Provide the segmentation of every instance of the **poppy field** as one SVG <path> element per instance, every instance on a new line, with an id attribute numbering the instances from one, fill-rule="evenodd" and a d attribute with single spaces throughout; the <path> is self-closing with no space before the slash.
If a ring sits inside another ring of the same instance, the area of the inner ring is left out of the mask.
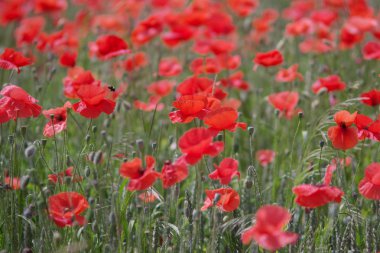
<path id="1" fill-rule="evenodd" d="M 380 0 L 51 0 L 0 0 L 0 252 L 294 252 L 355 252 L 377 253 L 380 249 Z"/>

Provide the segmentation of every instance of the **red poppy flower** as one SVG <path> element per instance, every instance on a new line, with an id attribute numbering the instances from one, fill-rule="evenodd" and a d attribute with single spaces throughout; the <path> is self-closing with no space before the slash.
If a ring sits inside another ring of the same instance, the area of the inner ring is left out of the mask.
<path id="1" fill-rule="evenodd" d="M 164 108 L 164 104 L 158 102 L 162 99 L 161 98 L 160 96 L 150 96 L 148 100 L 148 103 L 143 102 L 139 100 L 135 100 L 133 104 L 135 108 L 136 108 L 143 111 L 152 111 L 157 110 L 155 111 L 160 111 Z"/>
<path id="2" fill-rule="evenodd" d="M 359 140 L 369 139 L 374 140 L 380 140 L 380 120 L 376 120 L 376 121 L 373 120 L 369 117 L 365 115 L 359 114 L 357 114 L 355 121 L 355 125 L 357 126 L 358 130 L 358 136 Z"/>
<path id="3" fill-rule="evenodd" d="M 66 67 L 74 67 L 76 65 L 77 53 L 78 52 L 72 52 L 66 51 L 68 52 L 64 52 L 60 57 L 59 62 L 60 60 L 60 65 Z"/>
<path id="4" fill-rule="evenodd" d="M 208 57 L 209 58 L 197 58 L 192 61 L 190 65 L 190 69 L 193 73 L 197 75 L 202 74 L 216 74 L 220 72 L 222 70 L 217 59 Z"/>
<path id="5" fill-rule="evenodd" d="M 92 71 L 85 71 L 83 68 L 79 67 L 75 67 L 73 68 L 68 70 L 68 75 L 63 79 L 64 91 L 64 95 L 68 98 L 79 98 L 77 94 L 78 89 L 82 86 L 87 85 L 95 85 L 93 86 L 99 85 L 99 81 L 96 81 L 94 77 L 91 72 Z"/>
<path id="6" fill-rule="evenodd" d="M 219 180 L 221 184 L 226 185 L 228 185 L 231 181 L 234 176 L 238 176 L 240 179 L 240 173 L 238 170 L 238 161 L 232 158 L 227 158 L 223 159 L 219 166 L 215 164 L 214 163 L 215 170 L 211 173 L 209 174 L 209 178 L 213 180 Z"/>
<path id="7" fill-rule="evenodd" d="M 361 102 L 369 106 L 376 106 L 380 104 L 380 90 L 374 89 L 373 89 L 368 92 L 363 93 L 359 96 L 362 98 Z"/>
<path id="8" fill-rule="evenodd" d="M 54 135 L 59 133 L 66 129 L 67 117 L 67 109 L 72 107 L 70 102 L 66 102 L 63 107 L 60 107 L 52 109 L 42 111 L 43 115 L 48 119 L 50 120 L 45 126 L 44 128 L 43 135 L 47 137 L 53 137 Z M 53 119 L 51 119 L 51 115 L 53 115 Z"/>
<path id="9" fill-rule="evenodd" d="M 36 103 L 39 101 L 29 95 L 26 91 L 15 85 L 11 84 L 6 86 L 0 91 L 0 95 L 5 96 L 0 99 L 0 118 L 5 119 L 11 119 L 15 120 L 19 118 L 37 117 L 41 114 L 42 107 Z M 4 115 L 4 112 L 6 112 L 7 116 Z"/>
<path id="10" fill-rule="evenodd" d="M 284 92 L 274 93 L 276 94 L 271 94 L 268 98 L 269 103 L 275 108 L 281 112 L 280 116 L 284 115 L 289 119 L 293 117 L 294 115 L 300 111 L 302 111 L 300 109 L 296 109 L 297 103 L 298 105 L 299 96 L 298 92 L 282 91 Z"/>
<path id="11" fill-rule="evenodd" d="M 254 61 L 255 65 L 254 70 L 258 67 L 256 66 L 259 65 L 266 67 L 276 66 L 282 64 L 283 62 L 283 57 L 280 51 L 276 50 L 272 50 L 272 51 L 261 53 L 257 53 L 256 56 L 253 61 Z"/>
<path id="12" fill-rule="evenodd" d="M 145 156 L 145 168 L 143 168 L 142 162 L 140 158 L 135 158 L 122 164 L 119 170 L 120 175 L 126 178 L 130 178 L 127 188 L 129 191 L 142 190 L 149 189 L 147 188 L 151 187 L 158 178 L 161 178 L 161 174 L 154 170 L 155 163 L 155 159 L 151 156 Z"/>
<path id="13" fill-rule="evenodd" d="M 332 202 L 340 203 L 344 192 L 338 188 L 326 185 L 319 185 L 303 184 L 292 188 L 293 192 L 296 196 L 295 202 L 299 205 L 303 207 L 310 208 L 314 208 L 322 206 Z"/>
<path id="14" fill-rule="evenodd" d="M 67 8 L 67 4 L 66 0 L 36 0 L 35 3 L 35 10 L 37 13 L 46 12 L 53 12 L 62 11 L 66 9 Z"/>
<path id="15" fill-rule="evenodd" d="M 325 89 L 327 92 L 340 91 L 344 90 L 346 88 L 346 84 L 341 80 L 339 76 L 335 75 L 332 75 L 327 77 L 318 79 L 312 86 L 312 90 L 315 94 L 319 93 L 322 89 Z"/>
<path id="16" fill-rule="evenodd" d="M 327 166 L 326 171 L 324 177 L 324 184 L 326 185 L 330 185 L 332 180 L 333 173 L 337 168 L 336 164 L 332 161 L 332 163 Z"/>
<path id="17" fill-rule="evenodd" d="M 184 158 L 188 164 L 193 165 L 197 163 L 204 155 L 208 155 L 212 157 L 217 155 L 222 152 L 224 147 L 224 143 L 220 141 L 216 142 L 213 142 L 214 132 L 208 129 L 204 128 L 192 128 L 183 134 L 178 141 L 178 145 L 181 151 L 184 155 Z"/>
<path id="18" fill-rule="evenodd" d="M 246 130 L 247 126 L 247 124 L 242 122 L 235 122 L 238 118 L 238 113 L 235 109 L 227 107 L 222 107 L 211 111 L 204 117 L 204 123 L 208 126 L 210 130 L 218 132 L 220 131 L 227 130 L 234 132 L 236 129 L 238 127 L 244 130 Z"/>
<path id="19" fill-rule="evenodd" d="M 86 223 L 86 219 L 82 216 L 79 216 L 90 206 L 84 196 L 76 192 L 62 192 L 60 193 L 49 197 L 48 202 L 48 206 L 49 216 L 55 223 L 58 227 L 72 226 L 76 224 L 82 226 Z"/>
<path id="20" fill-rule="evenodd" d="M 312 33 L 315 27 L 315 25 L 313 21 L 311 19 L 307 18 L 304 18 L 297 20 L 286 25 L 286 30 L 285 28 L 286 35 L 291 37 L 307 35 Z"/>
<path id="21" fill-rule="evenodd" d="M 239 71 L 238 72 L 231 74 L 228 78 L 222 79 L 221 80 L 221 85 L 224 85 L 222 86 L 227 87 L 239 89 L 245 91 L 249 90 L 250 84 L 243 79 L 244 77 L 244 76 L 243 72 Z"/>
<path id="22" fill-rule="evenodd" d="M 175 84 L 173 81 L 165 80 L 160 80 L 149 85 L 147 88 L 148 93 L 155 96 L 162 97 L 168 96 L 172 91 Z"/>
<path id="23" fill-rule="evenodd" d="M 148 65 L 149 61 L 147 55 L 143 52 L 140 52 L 136 53 L 127 59 L 123 62 L 123 66 L 126 71 L 130 72 L 138 70 Z"/>
<path id="24" fill-rule="evenodd" d="M 234 50 L 236 46 L 234 42 L 227 41 L 223 40 L 213 40 L 210 44 L 210 50 L 213 54 L 218 55 L 222 55 L 229 54 Z"/>
<path id="25" fill-rule="evenodd" d="M 362 52 L 364 59 L 369 60 L 379 60 L 380 58 L 380 43 L 376 41 L 371 41 L 366 43 L 362 50 Z"/>
<path id="26" fill-rule="evenodd" d="M 230 188 L 219 188 L 221 189 L 210 190 L 206 190 L 206 198 L 204 202 L 204 204 L 201 208 L 201 212 L 206 210 L 214 205 L 224 212 L 231 212 L 235 210 L 239 207 L 240 201 L 240 197 L 239 195 L 234 189 Z M 219 199 L 216 203 L 214 203 L 216 198 L 220 198 Z"/>
<path id="27" fill-rule="evenodd" d="M 275 251 L 279 249 L 284 247 L 289 244 L 294 244 L 298 239 L 298 234 L 290 232 L 284 232 L 283 229 L 289 222 L 291 218 L 291 213 L 286 209 L 282 207 L 275 205 L 267 205 L 261 207 L 257 212 L 255 216 L 255 225 L 250 228 L 244 232 L 241 237 L 243 244 L 248 244 L 252 239 L 261 247 L 267 250 L 271 251 Z"/>
<path id="28" fill-rule="evenodd" d="M 256 152 L 256 157 L 260 164 L 261 165 L 265 167 L 266 167 L 271 163 L 272 163 L 275 157 L 275 152 L 272 150 L 260 150 Z"/>
<path id="29" fill-rule="evenodd" d="M 138 195 L 138 198 L 145 203 L 150 203 L 154 202 L 157 198 L 156 194 L 155 193 L 150 191 L 145 191 L 147 192 L 144 192 Z"/>
<path id="30" fill-rule="evenodd" d="M 111 94 L 108 88 L 96 85 L 85 85 L 80 87 L 76 93 L 81 100 L 80 102 L 73 104 L 73 108 L 75 112 L 80 113 L 83 117 L 90 118 L 96 118 L 103 112 L 107 114 L 111 114 L 114 110 L 116 103 L 110 98 Z"/>
<path id="31" fill-rule="evenodd" d="M 333 50 L 333 48 L 334 48 L 332 43 L 330 40 L 315 38 L 308 38 L 299 44 L 299 50 L 303 53 L 313 53 L 320 54 L 327 53 Z"/>
<path id="32" fill-rule="evenodd" d="M 126 54 L 130 52 L 130 51 L 126 42 L 120 38 L 114 35 L 103 35 L 98 38 L 95 42 L 90 43 L 90 51 L 92 55 L 96 55 L 99 59 L 103 60 L 107 60 L 111 58 Z"/>
<path id="33" fill-rule="evenodd" d="M 173 164 L 169 161 L 165 162 L 161 172 L 162 174 L 163 187 L 166 189 L 177 183 L 178 183 L 186 179 L 188 175 L 188 168 L 186 162 L 182 159 L 177 159 Z"/>
<path id="34" fill-rule="evenodd" d="M 228 14 L 224 12 L 218 11 L 220 10 L 214 10 L 216 11 L 211 11 L 212 12 L 207 14 L 209 14 L 205 24 L 210 31 L 216 34 L 221 35 L 227 35 L 232 33 L 235 29 L 234 23 L 232 17 Z M 210 11 L 211 10 L 209 8 L 208 11 Z"/>
<path id="35" fill-rule="evenodd" d="M 150 41 L 161 33 L 163 29 L 163 23 L 161 19 L 159 17 L 155 16 L 150 16 L 145 20 L 139 23 L 132 32 L 132 42 L 137 45 L 142 45 L 149 42 Z"/>
<path id="36" fill-rule="evenodd" d="M 371 163 L 365 170 L 365 174 L 364 178 L 360 181 L 359 186 L 358 186 L 360 194 L 364 196 L 365 198 L 373 200 L 380 200 L 380 163 Z"/>
<path id="37" fill-rule="evenodd" d="M 12 70 L 17 70 L 18 73 L 20 73 L 20 68 L 24 66 L 26 66 L 32 64 L 32 59 L 25 57 L 22 53 L 18 52 L 11 48 L 5 48 L 4 52 L 0 55 L 0 67 L 1 69 Z"/>
<path id="38" fill-rule="evenodd" d="M 161 60 L 159 64 L 159 75 L 162 76 L 167 77 L 171 77 L 179 75 L 182 71 L 182 67 L 178 60 L 175 58 L 165 58 Z"/>
<path id="39" fill-rule="evenodd" d="M 235 13 L 241 17 L 245 17 L 249 15 L 258 7 L 259 3 L 257 0 L 228 0 L 228 4 Z"/>
<path id="40" fill-rule="evenodd" d="M 37 16 L 35 17 L 25 18 L 21 21 L 20 25 L 16 28 L 15 32 L 16 42 L 17 46 L 20 47 L 25 44 L 29 45 L 33 43 L 37 38 L 42 31 L 44 26 L 45 26 L 45 20 L 43 17 Z"/>
<path id="41" fill-rule="evenodd" d="M 6 176 L 4 179 L 4 184 L 10 187 L 14 190 L 19 190 L 21 187 L 21 183 L 20 178 L 16 177 L 10 178 L 12 177 Z"/>
<path id="42" fill-rule="evenodd" d="M 205 116 L 206 112 L 205 110 L 207 105 L 207 99 L 205 96 L 199 95 L 185 95 L 187 96 L 182 96 L 177 100 L 173 102 L 173 106 L 179 110 L 175 111 L 174 111 L 168 114 L 172 123 L 187 123 L 191 122 L 194 118 L 202 118 Z"/>
<path id="43" fill-rule="evenodd" d="M 302 74 L 298 72 L 298 64 L 294 64 L 287 69 L 282 69 L 277 73 L 276 78 L 275 78 L 277 82 L 291 82 L 297 79 L 301 80 L 302 82 L 303 78 Z"/>
<path id="44" fill-rule="evenodd" d="M 176 25 L 171 25 L 171 30 L 162 34 L 161 38 L 165 45 L 169 47 L 173 47 L 177 46 L 181 43 L 188 41 L 192 38 L 194 34 L 194 30 L 191 26 L 182 24 L 174 24 Z"/>
<path id="45" fill-rule="evenodd" d="M 63 181 L 65 177 L 68 177 L 72 179 L 72 182 L 79 182 L 83 180 L 83 178 L 77 174 L 75 174 L 73 173 L 74 167 L 70 166 L 72 167 L 68 167 L 64 172 L 60 172 L 56 174 L 49 174 L 48 176 L 48 180 L 53 183 L 55 184 L 58 183 L 63 184 L 64 181 Z"/>
<path id="46" fill-rule="evenodd" d="M 352 148 L 358 143 L 358 131 L 356 127 L 351 126 L 355 121 L 357 113 L 350 114 L 348 111 L 343 110 L 338 112 L 334 115 L 334 119 L 337 125 L 329 128 L 328 131 L 328 136 L 332 143 L 335 148 L 344 150 Z"/>

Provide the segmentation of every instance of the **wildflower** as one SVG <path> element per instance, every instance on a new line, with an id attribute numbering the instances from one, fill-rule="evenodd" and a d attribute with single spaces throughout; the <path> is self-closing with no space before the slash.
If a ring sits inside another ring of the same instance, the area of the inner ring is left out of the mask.
<path id="1" fill-rule="evenodd" d="M 298 239 L 298 234 L 290 232 L 284 232 L 283 227 L 287 225 L 291 219 L 291 215 L 289 211 L 281 206 L 273 205 L 267 205 L 260 208 L 257 212 L 255 216 L 255 225 L 243 232 L 242 237 L 241 236 L 243 244 L 248 244 L 252 239 L 261 247 L 270 251 L 275 251 L 286 246 L 286 245 L 295 243 Z"/>
<path id="2" fill-rule="evenodd" d="M 231 212 L 235 210 L 239 207 L 240 201 L 240 197 L 236 191 L 234 189 L 230 188 L 219 188 L 221 189 L 210 190 L 206 190 L 206 201 L 205 199 L 204 204 L 201 208 L 201 212 L 206 210 L 214 205 L 224 212 Z"/>
<path id="3" fill-rule="evenodd" d="M 360 181 L 358 188 L 359 189 L 359 193 L 365 197 L 365 198 L 373 200 L 380 200 L 380 163 L 371 163 L 365 170 L 365 174 L 364 178 Z"/>
<path id="4" fill-rule="evenodd" d="M 86 219 L 80 215 L 90 206 L 84 196 L 76 192 L 63 192 L 49 197 L 48 202 L 48 208 L 49 216 L 55 223 L 58 227 L 72 226 L 76 224 L 82 226 L 86 223 Z"/>
<path id="5" fill-rule="evenodd" d="M 214 132 L 208 129 L 204 128 L 192 128 L 183 134 L 180 138 L 178 142 L 179 147 L 184 156 L 185 161 L 189 164 L 193 165 L 197 163 L 204 155 L 208 155 L 212 157 L 216 156 L 222 151 L 224 147 L 224 143 L 219 141 L 217 142 L 213 142 L 213 138 L 215 134 Z"/>
<path id="6" fill-rule="evenodd" d="M 211 173 L 209 174 L 209 178 L 213 180 L 219 180 L 221 184 L 226 185 L 228 185 L 231 181 L 234 176 L 238 176 L 240 179 L 240 173 L 238 170 L 238 161 L 232 158 L 227 158 L 223 159 L 219 166 L 216 164 L 214 164 L 215 170 Z"/>
<path id="7" fill-rule="evenodd" d="M 143 190 L 147 189 L 152 186 L 155 181 L 159 178 L 161 178 L 161 174 L 154 170 L 155 163 L 155 159 L 151 156 L 145 156 L 145 168 L 143 167 L 142 162 L 140 158 L 135 158 L 122 164 L 119 170 L 120 175 L 126 178 L 130 178 L 127 188 L 130 191 L 139 190 Z"/>
<path id="8" fill-rule="evenodd" d="M 352 125 L 355 121 L 357 113 L 350 114 L 348 111 L 343 110 L 338 112 L 334 115 L 334 119 L 337 125 L 338 126 L 333 126 L 328 129 L 328 136 L 331 141 L 333 146 L 338 149 L 346 150 L 355 147 L 358 142 L 358 129 Z"/>

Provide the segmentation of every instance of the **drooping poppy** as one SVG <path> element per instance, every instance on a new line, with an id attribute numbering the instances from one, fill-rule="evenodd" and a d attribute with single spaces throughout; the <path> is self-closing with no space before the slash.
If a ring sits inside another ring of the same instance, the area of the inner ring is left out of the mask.
<path id="1" fill-rule="evenodd" d="M 130 51 L 127 44 L 124 40 L 117 36 L 113 35 L 103 35 L 98 38 L 95 42 L 90 43 L 90 51 L 92 55 L 96 55 L 99 59 L 103 60 L 107 60 L 111 58 L 126 54 L 130 52 Z"/>
<path id="2" fill-rule="evenodd" d="M 244 130 L 246 130 L 247 126 L 247 124 L 242 122 L 235 122 L 238 118 L 238 113 L 235 109 L 227 107 L 221 107 L 207 113 L 207 114 L 204 118 L 204 123 L 208 126 L 210 130 L 218 132 L 220 131 L 227 130 L 234 132 L 238 127 Z"/>
<path id="3" fill-rule="evenodd" d="M 355 119 L 355 125 L 357 126 L 358 130 L 358 136 L 359 140 L 369 139 L 374 140 L 380 141 L 380 120 L 373 120 L 369 117 L 365 115 L 361 114 L 357 114 L 356 118 Z"/>
<path id="4" fill-rule="evenodd" d="M 376 89 L 373 89 L 369 91 L 361 94 L 360 96 L 362 100 L 360 101 L 364 104 L 370 106 L 376 106 L 380 104 L 380 90 Z"/>
<path id="5" fill-rule="evenodd" d="M 161 178 L 161 174 L 154 170 L 155 165 L 155 161 L 154 157 L 150 156 L 145 156 L 145 168 L 143 167 L 142 162 L 140 158 L 135 158 L 122 164 L 119 170 L 120 175 L 126 178 L 130 178 L 127 188 L 130 191 L 141 190 L 145 190 L 152 186 L 157 179 Z"/>
<path id="6" fill-rule="evenodd" d="M 211 207 L 215 205 L 217 208 L 224 212 L 231 212 L 235 210 L 239 207 L 240 203 L 240 197 L 239 195 L 234 189 L 230 188 L 219 188 L 221 189 L 210 190 L 206 190 L 206 198 L 202 207 L 201 206 L 201 211 L 204 211 Z"/>
<path id="7" fill-rule="evenodd" d="M 43 115 L 50 121 L 45 125 L 43 132 L 43 135 L 47 137 L 53 137 L 54 135 L 59 133 L 66 129 L 67 119 L 67 109 L 72 107 L 70 102 L 66 102 L 63 107 L 60 107 L 42 111 Z"/>
<path id="8" fill-rule="evenodd" d="M 166 189 L 186 179 L 188 175 L 188 167 L 186 163 L 183 159 L 178 159 L 173 163 L 169 161 L 165 162 L 161 172 L 162 174 L 163 187 Z"/>
<path id="9" fill-rule="evenodd" d="M 276 50 L 271 50 L 273 51 L 270 51 L 262 53 L 257 53 L 253 61 L 254 61 L 255 65 L 254 70 L 257 68 L 257 64 L 258 65 L 266 67 L 270 67 L 279 65 L 283 63 L 283 57 L 280 51 Z"/>
<path id="10" fill-rule="evenodd" d="M 256 158 L 263 167 L 267 167 L 268 165 L 272 163 L 275 157 L 275 152 L 272 150 L 267 149 L 265 150 L 258 150 L 256 153 Z"/>
<path id="11" fill-rule="evenodd" d="M 333 126 L 328 129 L 328 136 L 331 141 L 333 146 L 338 149 L 346 150 L 355 147 L 358 142 L 358 131 L 356 127 L 351 125 L 355 122 L 355 120 L 357 113 L 350 114 L 348 111 L 343 110 L 338 112 L 334 115 L 334 119 L 337 125 L 338 126 Z"/>
<path id="12" fill-rule="evenodd" d="M 215 170 L 209 174 L 209 178 L 213 180 L 219 180 L 221 184 L 226 185 L 228 185 L 231 181 L 234 176 L 238 176 L 240 179 L 240 173 L 238 170 L 238 161 L 232 158 L 225 158 L 221 161 L 220 165 L 214 164 Z"/>
<path id="13" fill-rule="evenodd" d="M 312 86 L 312 90 L 315 94 L 319 93 L 322 89 L 324 89 L 328 92 L 341 91 L 345 89 L 346 88 L 346 84 L 342 81 L 340 77 L 336 75 L 332 75 L 327 77 L 318 79 Z"/>
<path id="14" fill-rule="evenodd" d="M 15 85 L 11 84 L 6 86 L 0 91 L 0 95 L 5 96 L 0 99 L 0 111 L 0 117 L 4 119 L 4 118 L 16 120 L 18 118 L 38 117 L 40 115 L 42 108 L 41 106 L 37 104 L 38 100 L 29 95 L 26 91 Z M 7 115 L 1 116 L 5 111 Z"/>
<path id="15" fill-rule="evenodd" d="M 69 226 L 73 226 L 77 224 L 81 226 L 85 225 L 86 219 L 81 215 L 89 206 L 88 202 L 84 196 L 76 192 L 62 192 L 55 195 L 50 196 L 48 200 L 48 207 L 49 217 L 54 221 L 57 226 L 62 227 Z"/>
<path id="16" fill-rule="evenodd" d="M 274 205 L 268 205 L 260 207 L 255 216 L 255 224 L 250 228 L 243 232 L 241 239 L 242 239 L 243 244 L 248 244 L 252 239 L 261 247 L 267 250 L 271 251 L 275 251 L 280 249 L 284 247 L 289 244 L 294 244 L 298 239 L 299 235 L 295 233 L 289 232 L 284 232 L 283 229 L 289 222 L 291 218 L 291 213 L 286 209 L 280 206 Z"/>
<path id="17" fill-rule="evenodd" d="M 380 163 L 371 163 L 365 170 L 365 174 L 364 178 L 360 181 L 358 188 L 359 189 L 359 193 L 365 197 L 365 198 L 373 200 L 380 200 Z"/>
<path id="18" fill-rule="evenodd" d="M 81 100 L 72 106 L 75 112 L 76 112 L 87 118 L 96 118 L 103 112 L 107 114 L 111 114 L 114 110 L 116 103 L 112 98 L 109 90 L 107 87 L 103 87 L 99 85 L 86 85 L 80 87 L 76 93 Z"/>
<path id="19" fill-rule="evenodd" d="M 216 134 L 214 132 L 208 129 L 204 128 L 192 128 L 186 132 L 179 138 L 178 145 L 181 151 L 184 155 L 184 159 L 188 164 L 193 165 L 197 163 L 204 155 L 208 155 L 212 157 L 217 155 L 224 150 L 224 143 L 220 141 L 213 142 L 213 138 Z"/>
<path id="20" fill-rule="evenodd" d="M 11 48 L 6 48 L 0 56 L 0 67 L 1 69 L 12 70 L 17 70 L 18 73 L 20 73 L 20 68 L 29 65 L 33 62 L 31 58 L 29 58 L 25 57 L 22 53 L 18 52 Z"/>

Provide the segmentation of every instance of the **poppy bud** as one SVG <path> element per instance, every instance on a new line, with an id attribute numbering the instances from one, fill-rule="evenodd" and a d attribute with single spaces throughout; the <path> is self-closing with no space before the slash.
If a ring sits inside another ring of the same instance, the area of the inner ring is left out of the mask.
<path id="1" fill-rule="evenodd" d="M 27 127 L 25 126 L 21 126 L 21 134 L 24 139 L 26 135 L 26 131 Z"/>
<path id="2" fill-rule="evenodd" d="M 213 200 L 213 205 L 214 205 L 220 200 L 221 196 L 221 195 L 217 193 L 216 195 L 215 193 L 215 196 Z"/>
<path id="3" fill-rule="evenodd" d="M 91 173 L 91 171 L 89 167 L 87 166 L 86 165 L 85 169 L 84 173 L 85 171 L 85 177 L 88 177 L 86 178 L 90 177 Z"/>
<path id="4" fill-rule="evenodd" d="M 124 100 L 123 105 L 126 111 L 128 111 L 132 108 L 131 104 L 125 101 Z"/>
<path id="5" fill-rule="evenodd" d="M 246 179 L 244 182 L 244 184 L 247 189 L 251 189 L 253 185 L 253 181 L 249 179 Z"/>
<path id="6" fill-rule="evenodd" d="M 42 139 L 41 142 L 43 148 L 45 148 L 45 147 L 47 143 L 47 139 Z"/>
<path id="7" fill-rule="evenodd" d="M 23 216 L 28 219 L 32 218 L 32 213 L 33 215 L 32 209 L 30 207 L 26 207 L 28 208 L 25 208 L 23 212 Z"/>
<path id="8" fill-rule="evenodd" d="M 325 144 L 326 143 L 322 140 L 322 142 L 321 140 L 319 144 L 321 149 L 322 148 L 323 148 Z"/>
<path id="9" fill-rule="evenodd" d="M 224 140 L 223 139 L 223 136 L 220 132 L 217 136 L 217 140 L 220 141 Z"/>
<path id="10" fill-rule="evenodd" d="M 32 249 L 28 248 L 23 248 L 22 253 L 33 253 Z"/>
<path id="11" fill-rule="evenodd" d="M 95 133 L 97 132 L 97 126 L 93 125 L 95 126 L 92 126 L 92 132 Z"/>
<path id="12" fill-rule="evenodd" d="M 253 126 L 249 126 L 248 129 L 249 136 L 250 134 L 252 136 L 253 135 L 255 130 Z"/>
<path id="13" fill-rule="evenodd" d="M 100 164 L 102 160 L 103 155 L 102 151 L 98 150 L 100 151 L 95 152 L 92 162 L 95 164 Z"/>
<path id="14" fill-rule="evenodd" d="M 169 136 L 169 144 L 172 144 L 173 143 L 175 139 L 174 140 L 174 136 Z"/>
<path id="15" fill-rule="evenodd" d="M 88 144 L 91 138 L 91 137 L 88 133 L 85 138 L 86 143 Z"/>
<path id="16" fill-rule="evenodd" d="M 33 144 L 31 145 L 30 145 L 25 149 L 24 154 L 26 158 L 30 158 L 34 156 L 36 149 L 36 148 Z"/>
<path id="17" fill-rule="evenodd" d="M 136 143 L 138 148 L 140 152 L 143 152 L 144 150 L 144 141 L 142 139 L 138 139 L 137 141 L 136 139 Z"/>
<path id="18" fill-rule="evenodd" d="M 154 142 L 150 145 L 152 146 L 152 150 L 155 151 L 157 147 L 157 143 L 155 142 Z"/>
<path id="19" fill-rule="evenodd" d="M 102 137 L 105 138 L 107 134 L 108 133 L 104 130 L 102 130 L 101 133 Z"/>
<path id="20" fill-rule="evenodd" d="M 8 138 L 9 143 L 12 144 L 14 143 L 14 136 L 13 135 L 9 135 Z"/>
<path id="21" fill-rule="evenodd" d="M 298 118 L 301 119 L 303 118 L 303 112 L 299 112 L 298 114 Z"/>
<path id="22" fill-rule="evenodd" d="M 25 189 L 27 186 L 29 182 L 30 178 L 27 174 L 26 176 L 22 176 L 20 180 L 20 187 L 21 189 Z"/>

